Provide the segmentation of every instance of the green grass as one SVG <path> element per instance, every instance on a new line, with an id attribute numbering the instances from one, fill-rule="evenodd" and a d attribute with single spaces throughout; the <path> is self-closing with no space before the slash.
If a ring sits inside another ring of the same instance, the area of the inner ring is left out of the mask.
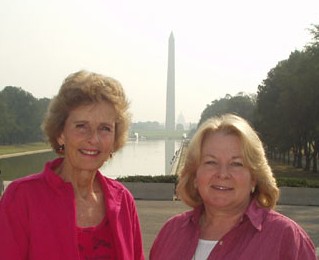
<path id="1" fill-rule="evenodd" d="M 44 149 L 48 149 L 50 148 L 49 144 L 47 144 L 42 142 L 39 142 L 35 143 L 26 144 L 16 145 L 0 145 L 0 155 L 10 154 L 23 152 L 40 150 Z"/>
<path id="2" fill-rule="evenodd" d="M 279 163 L 281 162 L 270 161 L 270 164 L 273 170 L 275 176 L 277 180 L 278 186 L 299 187 L 308 187 L 319 188 L 319 172 L 316 173 L 305 171 L 302 169 L 297 169 L 290 165 Z"/>

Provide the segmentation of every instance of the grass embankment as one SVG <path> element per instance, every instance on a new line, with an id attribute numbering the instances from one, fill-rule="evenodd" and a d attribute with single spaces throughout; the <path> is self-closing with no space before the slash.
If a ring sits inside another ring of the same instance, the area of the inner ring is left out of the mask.
<path id="1" fill-rule="evenodd" d="M 37 142 L 37 143 L 24 144 L 18 145 L 0 145 L 0 155 L 12 154 L 16 153 L 32 151 L 40 150 L 45 149 L 50 149 L 50 145 L 46 143 L 41 142 Z"/>
<path id="2" fill-rule="evenodd" d="M 293 167 L 293 166 L 274 161 L 270 161 L 270 164 L 273 170 L 273 171 L 278 183 L 278 186 L 301 187 L 308 187 L 319 188 L 319 172 L 315 173 L 310 171 L 305 171 L 302 169 L 298 169 Z"/>

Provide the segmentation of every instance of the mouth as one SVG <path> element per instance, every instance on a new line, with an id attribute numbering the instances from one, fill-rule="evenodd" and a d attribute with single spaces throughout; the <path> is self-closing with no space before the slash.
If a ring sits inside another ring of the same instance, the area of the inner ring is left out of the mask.
<path id="1" fill-rule="evenodd" d="M 210 187 L 216 190 L 221 191 L 229 191 L 233 190 L 233 188 L 224 186 L 216 185 L 211 185 Z"/>
<path id="2" fill-rule="evenodd" d="M 99 154 L 100 152 L 97 150 L 87 150 L 81 149 L 80 152 L 85 155 L 87 155 L 94 156 Z"/>

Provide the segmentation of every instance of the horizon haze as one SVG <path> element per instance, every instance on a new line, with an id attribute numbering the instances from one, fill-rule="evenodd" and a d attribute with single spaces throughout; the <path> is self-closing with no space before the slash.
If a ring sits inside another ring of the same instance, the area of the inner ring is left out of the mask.
<path id="1" fill-rule="evenodd" d="M 166 0 L 156 1 L 138 0 L 134 1 L 124 0 L 117 1 L 105 0 L 58 0 L 54 1 L 42 0 L 1 0 L 0 5 L 0 91 L 6 86 L 20 87 L 37 98 L 51 98 L 56 94 L 64 79 L 71 73 L 83 69 L 103 74 L 119 80 L 123 86 L 131 103 L 133 122 L 144 121 L 152 121 L 165 122 L 168 55 L 168 46 L 169 36 L 172 31 L 175 39 L 175 117 L 182 113 L 187 123 L 198 123 L 201 113 L 211 101 L 222 98 L 229 94 L 233 96 L 240 92 L 257 93 L 258 86 L 267 77 L 267 73 L 280 61 L 288 58 L 291 52 L 302 49 L 312 38 L 308 30 L 312 24 L 319 24 L 319 0 L 294 1 L 282 0 L 255 1 L 251 0 L 219 2 L 213 2 L 209 0 L 187 1 L 172 1 Z"/>

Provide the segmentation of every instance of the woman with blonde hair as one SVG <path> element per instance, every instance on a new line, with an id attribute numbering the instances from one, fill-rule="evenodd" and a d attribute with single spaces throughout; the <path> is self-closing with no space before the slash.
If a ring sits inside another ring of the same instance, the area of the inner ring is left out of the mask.
<path id="1" fill-rule="evenodd" d="M 267 160 L 262 142 L 255 131 L 245 119 L 235 115 L 228 114 L 218 117 L 210 118 L 199 127 L 188 146 L 184 165 L 180 173 L 177 192 L 179 198 L 193 209 L 173 217 L 165 223 L 156 238 L 151 249 L 150 256 L 151 260 L 164 259 L 261 259 L 297 259 L 301 260 L 316 259 L 314 244 L 306 233 L 297 223 L 273 210 L 279 198 L 279 190 L 272 172 Z"/>

